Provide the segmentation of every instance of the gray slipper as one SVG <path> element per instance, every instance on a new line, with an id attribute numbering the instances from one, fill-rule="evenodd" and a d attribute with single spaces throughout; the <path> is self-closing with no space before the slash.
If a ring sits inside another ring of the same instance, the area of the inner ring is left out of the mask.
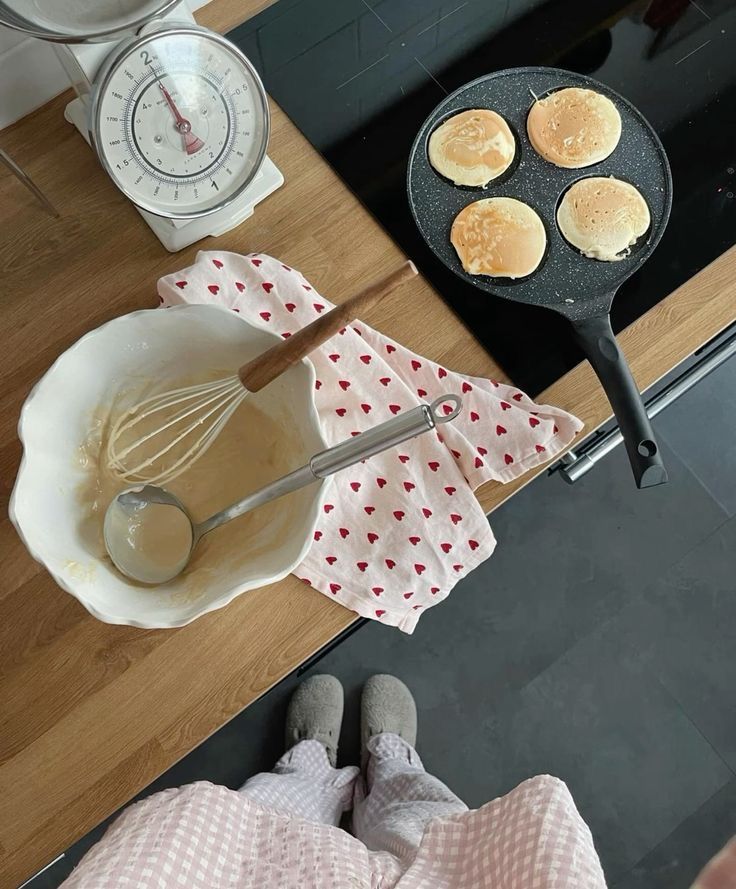
<path id="1" fill-rule="evenodd" d="M 364 757 L 369 739 L 375 735 L 386 732 L 397 734 L 413 746 L 416 746 L 417 728 L 417 713 L 414 698 L 406 685 L 396 677 L 384 674 L 371 676 L 364 686 L 361 701 L 361 746 Z"/>
<path id="2" fill-rule="evenodd" d="M 344 695 L 342 685 L 336 677 L 329 675 L 318 675 L 307 678 L 294 692 L 289 703 L 286 720 L 286 745 L 287 749 L 302 740 L 311 739 L 316 740 L 325 746 L 331 766 L 335 767 L 337 759 L 337 750 L 343 715 Z"/>

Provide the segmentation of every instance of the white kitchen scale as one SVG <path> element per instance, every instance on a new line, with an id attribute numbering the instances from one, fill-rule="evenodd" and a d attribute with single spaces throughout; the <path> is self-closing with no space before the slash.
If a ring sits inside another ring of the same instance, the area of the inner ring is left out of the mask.
<path id="1" fill-rule="evenodd" d="M 65 109 L 65 116 L 87 140 L 117 187 L 129 198 L 166 248 L 173 253 L 207 236 L 222 235 L 252 215 L 255 205 L 283 184 L 283 176 L 266 154 L 270 125 L 268 103 L 261 80 L 245 55 L 225 37 L 197 25 L 185 1 L 177 0 L 8 0 L 0 3 L 0 23 L 52 42 L 78 96 Z"/>

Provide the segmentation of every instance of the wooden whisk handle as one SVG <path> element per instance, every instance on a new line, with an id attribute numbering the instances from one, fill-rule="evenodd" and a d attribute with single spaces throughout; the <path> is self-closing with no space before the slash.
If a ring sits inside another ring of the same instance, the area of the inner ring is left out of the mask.
<path id="1" fill-rule="evenodd" d="M 395 271 L 367 286 L 357 294 L 328 312 L 280 343 L 275 345 L 240 368 L 238 375 L 244 387 L 250 392 L 256 392 L 263 388 L 282 373 L 337 333 L 355 319 L 373 307 L 396 288 L 416 275 L 417 271 L 413 263 L 408 261 Z"/>

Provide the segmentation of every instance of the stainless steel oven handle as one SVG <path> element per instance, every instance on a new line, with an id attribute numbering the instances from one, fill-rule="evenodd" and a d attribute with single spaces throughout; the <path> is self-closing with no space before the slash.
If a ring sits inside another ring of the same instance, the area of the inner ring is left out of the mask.
<path id="1" fill-rule="evenodd" d="M 736 353 L 736 333 L 734 333 L 721 344 L 670 383 L 647 403 L 646 407 L 649 417 L 653 418 Z M 578 451 L 569 451 L 562 457 L 557 471 L 567 483 L 574 484 L 619 444 L 623 441 L 620 429 L 616 426 Z"/>

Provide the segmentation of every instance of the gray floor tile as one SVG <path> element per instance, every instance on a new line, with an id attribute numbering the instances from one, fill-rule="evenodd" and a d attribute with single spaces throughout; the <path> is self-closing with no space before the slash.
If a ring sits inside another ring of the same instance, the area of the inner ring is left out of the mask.
<path id="1" fill-rule="evenodd" d="M 621 617 L 628 625 L 628 637 L 648 659 L 652 670 L 707 739 L 736 773 L 736 711 L 733 705 L 733 691 L 736 686 L 736 519 L 733 518 L 671 568 L 661 579 L 646 590 L 641 602 L 630 609 Z"/>
<path id="2" fill-rule="evenodd" d="M 656 426 L 662 438 L 678 453 L 713 496 L 731 516 L 736 515 L 736 421 L 736 358 L 732 358 L 656 417 Z"/>
<path id="3" fill-rule="evenodd" d="M 490 577 L 504 559 L 514 562 L 513 584 L 517 589 L 527 583 L 536 586 L 541 581 L 569 586 L 581 583 L 612 588 L 635 586 L 641 587 L 656 577 L 726 520 L 727 515 L 678 456 L 665 444 L 661 449 L 671 479 L 668 484 L 640 491 L 635 488 L 625 453 L 621 446 L 572 487 L 567 486 L 555 476 L 537 480 L 491 515 L 491 522 L 501 545 L 488 566 Z"/>
<path id="4" fill-rule="evenodd" d="M 425 751 L 433 767 L 455 773 L 456 726 L 462 726 L 470 748 L 474 747 L 478 715 L 492 713 L 503 699 L 519 690 L 586 634 L 619 611 L 644 586 L 725 520 L 725 515 L 673 453 L 666 453 L 672 481 L 660 489 L 638 492 L 632 483 L 625 455 L 621 451 L 599 465 L 593 473 L 571 489 L 555 477 L 538 479 L 490 517 L 500 544 L 495 555 L 460 584 L 448 600 L 423 616 L 412 638 L 372 623 L 322 661 L 316 669 L 335 672 L 354 694 L 370 672 L 395 672 L 412 685 L 432 736 L 431 749 Z M 357 729 L 347 720 L 345 751 L 354 755 Z M 688 508 L 692 520 L 684 525 L 678 510 Z"/>
<path id="5" fill-rule="evenodd" d="M 611 889 L 689 889 L 704 865 L 736 832 L 736 780 L 732 780 L 682 823 L 661 843 L 643 858 L 632 870 L 611 886 Z"/>
<path id="6" fill-rule="evenodd" d="M 480 735 L 485 738 L 488 778 L 477 771 L 478 758 L 459 792 L 473 797 L 503 793 L 530 775 L 548 772 L 566 781 L 580 811 L 590 826 L 608 878 L 613 882 L 674 830 L 676 826 L 734 776 L 647 666 L 647 660 L 625 644 L 619 618 L 615 618 L 583 640 L 490 717 L 480 721 Z"/>

